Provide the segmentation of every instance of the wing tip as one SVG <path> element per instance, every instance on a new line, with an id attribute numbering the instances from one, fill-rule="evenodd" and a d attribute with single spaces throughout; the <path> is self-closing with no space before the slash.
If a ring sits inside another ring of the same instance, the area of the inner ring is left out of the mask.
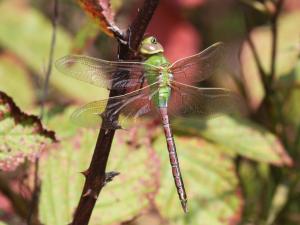
<path id="1" fill-rule="evenodd" d="M 56 60 L 54 64 L 56 69 L 60 71 L 60 72 L 64 72 L 63 68 L 63 64 L 64 66 L 68 61 L 68 59 L 72 56 L 68 55 L 65 55 L 67 56 L 64 56 Z"/>
<path id="2" fill-rule="evenodd" d="M 213 44 L 203 51 L 208 50 L 213 50 L 214 51 L 216 49 L 220 50 L 225 49 L 225 43 L 221 41 L 217 42 Z"/>

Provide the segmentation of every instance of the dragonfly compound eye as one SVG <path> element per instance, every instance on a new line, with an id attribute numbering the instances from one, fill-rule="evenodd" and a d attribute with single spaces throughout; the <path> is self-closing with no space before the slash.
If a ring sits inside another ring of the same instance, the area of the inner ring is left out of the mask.
<path id="1" fill-rule="evenodd" d="M 157 42 L 156 38 L 152 38 L 151 41 L 152 44 L 157 44 Z"/>

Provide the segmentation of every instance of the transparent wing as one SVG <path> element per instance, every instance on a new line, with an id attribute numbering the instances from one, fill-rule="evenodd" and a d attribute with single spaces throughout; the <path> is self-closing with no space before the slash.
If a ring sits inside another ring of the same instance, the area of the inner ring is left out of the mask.
<path id="1" fill-rule="evenodd" d="M 199 53 L 176 61 L 172 64 L 169 69 L 173 73 L 175 81 L 181 82 L 186 84 L 190 84 L 195 82 L 199 82 L 207 79 L 213 75 L 218 69 L 222 65 L 221 61 L 224 55 L 224 48 L 223 43 L 219 42 L 212 45 L 206 49 Z"/>
<path id="2" fill-rule="evenodd" d="M 148 115 L 155 113 L 156 110 L 153 101 L 154 96 L 158 93 L 158 82 L 148 86 L 124 95 L 113 97 L 106 99 L 98 101 L 91 102 L 81 107 L 74 112 L 71 117 L 72 121 L 76 124 L 82 126 L 89 127 L 100 126 L 102 123 L 102 127 L 106 129 L 111 129 L 126 128 L 139 117 L 147 114 Z M 117 114 L 121 114 L 118 121 L 114 120 Z M 110 103 L 108 106 L 108 101 Z"/>
<path id="3" fill-rule="evenodd" d="M 171 100 L 169 107 L 169 111 L 170 115 L 177 116 L 187 116 L 192 115 L 199 116 L 206 119 L 220 115 L 226 113 L 238 113 L 240 109 L 241 103 L 239 97 L 234 94 L 227 89 L 219 88 L 200 88 L 173 81 L 171 85 L 172 89 Z"/>
<path id="4" fill-rule="evenodd" d="M 109 89 L 117 89 L 131 87 L 139 87 L 139 86 L 146 76 L 155 76 L 158 72 L 157 73 L 158 68 L 154 66 L 140 62 L 116 61 L 108 61 L 94 58 L 86 56 L 74 55 L 70 55 L 62 58 L 56 61 L 56 68 L 64 74 L 82 81 L 84 81 L 97 86 Z"/>

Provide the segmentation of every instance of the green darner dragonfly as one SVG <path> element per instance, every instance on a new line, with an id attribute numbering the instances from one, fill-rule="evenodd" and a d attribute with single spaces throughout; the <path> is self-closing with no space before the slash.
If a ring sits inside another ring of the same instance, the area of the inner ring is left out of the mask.
<path id="1" fill-rule="evenodd" d="M 143 62 L 119 61 L 108 61 L 84 56 L 72 55 L 63 57 L 56 62 L 56 67 L 62 72 L 67 75 L 100 87 L 106 88 L 110 90 L 127 89 L 127 94 L 117 96 L 89 103 L 76 110 L 72 115 L 72 119 L 77 123 L 89 126 L 90 125 L 102 123 L 102 128 L 107 129 L 114 129 L 125 128 L 126 122 L 130 117 L 134 120 L 141 116 L 155 114 L 160 116 L 165 134 L 171 167 L 174 180 L 182 207 L 185 212 L 187 211 L 187 198 L 177 156 L 175 144 L 170 125 L 169 115 L 182 116 L 189 115 L 192 113 L 204 117 L 215 115 L 221 113 L 230 111 L 234 103 L 234 98 L 232 94 L 229 90 L 221 88 L 199 88 L 191 84 L 202 81 L 210 77 L 215 71 L 222 55 L 223 49 L 221 42 L 214 44 L 200 53 L 178 60 L 171 64 L 163 55 L 163 47 L 157 41 L 155 37 L 150 36 L 144 39 L 140 45 L 139 52 L 145 59 Z M 114 120 L 116 114 L 121 114 L 119 121 Z"/>

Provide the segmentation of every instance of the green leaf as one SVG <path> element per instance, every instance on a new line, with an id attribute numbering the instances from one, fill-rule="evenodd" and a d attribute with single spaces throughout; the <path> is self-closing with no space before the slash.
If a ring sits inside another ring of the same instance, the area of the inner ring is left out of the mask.
<path id="1" fill-rule="evenodd" d="M 286 152 L 279 139 L 273 134 L 264 128 L 244 118 L 242 119 L 234 118 L 227 116 L 223 116 L 213 119 L 204 121 L 204 120 L 190 118 L 178 119 L 175 124 L 174 129 L 180 132 L 196 135 L 200 135 L 209 140 L 214 142 L 219 145 L 231 150 L 240 155 L 256 161 L 270 163 L 280 166 L 285 165 L 292 165 L 292 160 Z"/>
<path id="2" fill-rule="evenodd" d="M 47 61 L 50 48 L 50 40 L 52 32 L 51 22 L 38 11 L 29 7 L 24 3 L 17 0 L 12 0 L 8 1 L 2 1 L 0 4 L 0 25 L 0 45 L 14 53 L 30 67 L 40 79 L 44 79 L 45 75 L 45 68 Z M 65 95 L 73 97 L 77 100 L 86 101 L 94 100 L 96 96 L 102 96 L 107 94 L 107 90 L 103 90 L 65 76 L 59 73 L 54 68 L 50 81 L 51 85 Z M 58 27 L 57 32 L 57 39 L 55 47 L 55 60 L 69 53 L 71 45 L 71 38 L 65 31 Z"/>
<path id="3" fill-rule="evenodd" d="M 0 91 L 0 170 L 13 170 L 19 165 L 26 159 L 32 160 L 36 157 L 38 157 L 42 150 L 44 150 L 47 145 L 55 141 L 55 137 L 54 132 L 45 130 L 42 125 L 38 117 L 32 115 L 28 115 L 22 112 L 15 104 L 11 98 L 4 93 Z"/>
<path id="4" fill-rule="evenodd" d="M 300 24 L 300 15 L 297 11 L 292 13 L 281 16 L 279 20 L 278 33 L 278 46 L 276 66 L 276 73 L 277 79 L 290 72 L 293 68 L 297 60 L 297 56 L 298 52 L 295 46 L 298 46 L 299 40 L 300 26 L 297 24 Z M 245 43 L 242 50 L 241 57 L 242 63 L 241 63 L 245 81 L 245 83 L 253 108 L 258 107 L 264 95 L 262 87 L 258 70 L 248 44 Z M 252 38 L 257 50 L 264 69 L 268 74 L 270 71 L 271 43 L 271 34 L 270 27 L 266 26 L 267 27 L 260 27 L 253 30 L 250 34 Z"/>
<path id="5" fill-rule="evenodd" d="M 290 92 L 286 98 L 283 100 L 285 100 L 285 104 L 283 110 L 284 114 L 288 121 L 289 122 L 299 127 L 300 123 L 300 116 L 299 118 L 300 112 L 300 101 L 299 103 L 300 95 L 300 88 L 299 90 L 300 84 L 300 57 L 295 67 L 292 72 L 284 76 L 282 76 L 277 85 L 284 86 L 286 90 Z"/>
<path id="6" fill-rule="evenodd" d="M 290 189 L 292 189 L 286 184 L 279 184 L 276 188 L 275 193 L 273 197 L 267 220 L 266 225 L 270 225 L 274 224 L 275 220 L 278 216 L 280 212 L 286 205 L 288 201 Z"/>
<path id="7" fill-rule="evenodd" d="M 55 115 L 46 115 L 44 119 L 43 119 L 49 129 L 55 129 L 55 130 L 58 135 L 59 139 L 62 139 L 71 137 L 75 135 L 78 131 L 79 127 L 73 123 L 71 119 L 71 115 L 75 110 L 78 107 L 69 107 L 65 109 L 63 113 L 59 113 Z"/>
<path id="8" fill-rule="evenodd" d="M 292 88 L 299 88 L 300 84 L 300 56 L 293 68 L 290 72 L 286 74 L 282 74 L 275 84 L 274 84 L 277 89 L 286 89 L 290 90 Z"/>
<path id="9" fill-rule="evenodd" d="M 99 34 L 100 30 L 99 27 L 94 21 L 88 20 L 87 22 L 80 27 L 80 29 L 76 35 L 74 39 L 73 46 L 73 48 L 77 54 L 80 54 L 89 44 L 93 43 L 93 40 L 95 40 Z"/>
<path id="10" fill-rule="evenodd" d="M 35 96 L 33 91 L 34 89 L 29 79 L 27 72 L 20 66 L 14 61 L 8 57 L 2 56 L 0 58 L 0 89 L 6 93 L 14 98 L 16 102 L 16 104 L 23 108 L 27 109 L 34 104 Z"/>
<path id="11" fill-rule="evenodd" d="M 300 90 L 298 89 L 296 89 L 292 91 L 289 97 L 289 98 L 286 99 L 286 104 L 284 108 L 284 114 L 285 114 L 288 121 L 298 126 L 300 125 L 300 116 L 299 118 L 300 112 L 300 106 L 299 102 L 300 96 Z"/>
<path id="12" fill-rule="evenodd" d="M 170 166 L 165 138 L 161 137 L 156 141 L 154 146 L 158 155 L 160 156 L 160 187 L 156 202 L 160 212 L 165 218 L 170 220 L 176 224 L 206 224 L 213 225 L 238 224 L 241 218 L 243 202 L 235 170 L 233 159 L 223 152 L 219 147 L 199 138 L 189 137 L 184 137 L 174 136 L 178 151 L 178 155 L 188 197 L 188 213 L 185 215 L 182 210 L 180 204 L 174 184 Z"/>
<path id="13" fill-rule="evenodd" d="M 97 225 L 101 225 L 124 222 L 131 219 L 137 215 L 143 210 L 149 207 L 150 197 L 155 189 L 156 185 L 153 181 L 153 170 L 151 164 L 152 160 L 150 156 L 151 151 L 144 145 L 134 147 L 127 143 L 128 132 L 121 131 L 116 134 L 109 159 L 107 171 L 117 171 L 121 173 L 119 176 L 115 177 L 113 181 L 107 184 L 102 191 L 94 209 L 91 219 L 90 224 Z M 66 138 L 56 147 L 60 151 L 51 151 L 48 156 L 41 160 L 40 172 L 42 179 L 42 183 L 39 210 L 42 223 L 51 225 L 54 224 L 66 224 L 70 222 L 76 206 L 78 204 L 84 181 L 84 176 L 78 173 L 87 169 L 90 162 L 96 139 L 96 130 L 79 130 L 77 136 Z"/>

